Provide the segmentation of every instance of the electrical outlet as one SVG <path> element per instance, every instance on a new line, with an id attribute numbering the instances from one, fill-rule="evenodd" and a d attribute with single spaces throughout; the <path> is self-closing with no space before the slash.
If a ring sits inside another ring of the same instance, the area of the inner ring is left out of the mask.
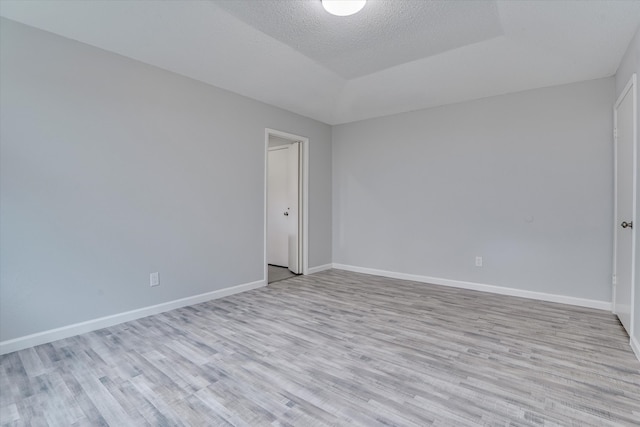
<path id="1" fill-rule="evenodd" d="M 159 284 L 159 273 L 157 272 L 155 272 L 150 274 L 150 285 L 151 287 L 158 286 Z"/>
<path id="2" fill-rule="evenodd" d="M 475 266 L 478 267 L 482 267 L 483 265 L 483 258 L 480 256 L 476 256 L 475 259 Z"/>

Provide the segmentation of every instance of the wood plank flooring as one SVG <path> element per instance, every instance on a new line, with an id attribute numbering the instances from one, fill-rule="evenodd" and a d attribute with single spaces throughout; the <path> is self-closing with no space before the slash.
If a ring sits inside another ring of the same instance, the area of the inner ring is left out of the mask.
<path id="1" fill-rule="evenodd" d="M 602 311 L 331 270 L 310 276 L 297 276 L 260 289 L 150 317 L 2 356 L 0 363 L 0 424 L 4 426 L 268 426 L 387 425 L 406 426 L 522 426 L 555 425 L 603 426 L 640 425 L 640 364 L 628 346 L 628 337 L 614 316 Z"/>

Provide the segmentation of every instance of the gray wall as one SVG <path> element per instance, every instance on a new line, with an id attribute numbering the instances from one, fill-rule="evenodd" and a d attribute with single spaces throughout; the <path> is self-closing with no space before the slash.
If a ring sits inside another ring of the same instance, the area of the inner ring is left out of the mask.
<path id="1" fill-rule="evenodd" d="M 616 99 L 621 93 L 631 77 L 633 73 L 637 73 L 637 78 L 640 79 L 640 27 L 631 42 L 616 73 Z M 640 233 L 636 232 L 636 254 L 635 267 L 636 271 L 635 282 L 634 323 L 633 331 L 636 342 L 640 343 Z M 638 112 L 637 122 L 640 130 L 640 108 L 638 108 Z M 640 185 L 636 185 L 636 189 L 638 192 L 637 197 L 640 201 Z M 637 213 L 634 221 L 638 221 Z M 637 162 L 640 164 L 640 157 Z"/>
<path id="2" fill-rule="evenodd" d="M 310 137 L 309 267 L 331 263 L 331 130 L 329 126 L 162 70 L 7 20 L 2 20 L 0 42 L 1 175 L 0 180 L 0 337 L 2 341 L 79 322 L 263 279 L 264 131 L 266 127 Z M 149 288 L 149 272 L 160 271 L 160 287 Z"/>
<path id="3" fill-rule="evenodd" d="M 333 255 L 335 263 L 455 280 L 466 281 L 603 301 L 611 301 L 612 197 L 612 107 L 614 99 L 614 78 L 598 80 L 519 93 L 337 126 L 333 127 L 333 196 L 334 222 Z M 474 267 L 475 256 L 484 256 L 484 268 Z"/>

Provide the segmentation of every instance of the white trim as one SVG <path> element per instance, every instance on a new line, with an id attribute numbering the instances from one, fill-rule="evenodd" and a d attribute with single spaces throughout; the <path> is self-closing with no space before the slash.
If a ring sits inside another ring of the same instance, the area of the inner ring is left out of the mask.
<path id="1" fill-rule="evenodd" d="M 637 359 L 640 361 L 640 344 L 636 339 L 635 337 L 631 336 L 630 337 L 630 345 L 632 349 L 635 354 Z"/>
<path id="2" fill-rule="evenodd" d="M 303 259 L 302 274 L 305 275 L 309 274 L 308 269 L 309 260 L 308 259 L 309 249 L 308 244 L 309 232 L 308 228 L 309 220 L 309 159 L 310 153 L 309 138 L 301 138 L 302 158 L 302 192 L 301 196 L 303 208 L 303 222 L 302 226 L 303 230 L 302 238 L 303 252 Z"/>
<path id="3" fill-rule="evenodd" d="M 308 221 L 309 163 L 309 138 L 304 137 L 268 128 L 265 128 L 264 191 L 264 219 L 263 223 L 264 231 L 263 235 L 264 243 L 263 247 L 264 261 L 264 282 L 268 281 L 267 239 L 267 196 L 268 162 L 269 140 L 270 135 L 295 142 L 300 142 L 300 147 L 302 154 L 301 175 L 301 186 L 302 190 L 300 207 L 302 218 L 302 234 L 301 238 L 302 242 L 301 246 L 302 250 L 302 274 L 305 275 L 309 274 L 308 261 Z"/>
<path id="4" fill-rule="evenodd" d="M 159 304 L 78 323 L 37 333 L 13 339 L 0 342 L 0 355 L 24 349 L 62 339 L 104 328 L 183 307 L 221 298 L 266 286 L 266 281 L 262 280 L 234 286 L 226 288 Z"/>
<path id="5" fill-rule="evenodd" d="M 612 307 L 611 312 L 616 315 L 616 302 L 617 280 L 617 226 L 618 228 L 617 219 L 618 215 L 617 202 L 618 174 L 618 163 L 617 159 L 618 155 L 617 132 L 617 109 L 618 103 L 616 102 L 613 109 L 613 162 L 614 160 L 613 171 L 614 196 L 613 205 L 613 236 L 612 259 Z"/>
<path id="6" fill-rule="evenodd" d="M 268 163 L 269 141 L 269 129 L 265 129 L 265 144 L 264 148 L 265 152 L 264 159 L 264 192 L 263 196 L 264 200 L 263 228 L 263 252 L 264 256 L 263 279 L 264 283 L 268 283 L 268 272 L 267 249 L 267 211 L 268 189 L 267 182 L 268 184 Z"/>
<path id="7" fill-rule="evenodd" d="M 317 273 L 323 271 L 329 270 L 329 269 L 333 268 L 333 264 L 329 263 L 329 264 L 322 265 L 314 267 L 309 268 L 308 270 L 308 274 L 312 274 Z"/>
<path id="8" fill-rule="evenodd" d="M 637 141 L 638 132 L 637 113 L 637 75 L 634 73 L 618 97 L 613 109 L 614 117 L 614 220 L 613 247 L 613 265 L 612 265 L 614 281 L 612 285 L 612 296 L 611 311 L 616 314 L 616 309 L 615 305 L 616 301 L 617 275 L 616 267 L 617 265 L 617 230 L 618 225 L 617 204 L 617 189 L 618 185 L 617 178 L 617 111 L 619 106 L 630 91 L 632 95 L 632 119 L 633 123 L 632 138 L 633 165 L 632 188 L 632 208 L 631 221 L 636 225 L 637 201 L 637 156 L 638 152 Z M 636 233 L 637 225 L 631 229 L 632 234 L 631 263 L 631 283 L 630 320 L 629 318 L 630 328 L 629 332 L 630 337 L 634 337 L 634 325 L 635 321 L 634 310 L 635 303 L 636 249 Z"/>
<path id="9" fill-rule="evenodd" d="M 611 303 L 606 301 L 593 300 L 561 295 L 538 292 L 485 284 L 425 276 L 380 270 L 340 264 L 333 264 L 333 268 L 349 271 L 418 282 L 452 287 L 479 291 L 497 294 L 520 297 L 551 302 L 561 303 L 571 305 L 611 311 Z"/>
<path id="10" fill-rule="evenodd" d="M 269 151 L 273 151 L 284 150 L 289 148 L 289 146 L 285 145 L 279 145 L 281 146 L 268 147 L 267 150 Z"/>

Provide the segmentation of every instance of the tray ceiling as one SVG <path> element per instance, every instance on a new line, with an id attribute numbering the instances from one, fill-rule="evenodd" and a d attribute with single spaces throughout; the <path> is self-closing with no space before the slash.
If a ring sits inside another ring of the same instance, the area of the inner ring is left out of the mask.
<path id="1" fill-rule="evenodd" d="M 640 23 L 640 1 L 483 1 L 369 0 L 362 12 L 350 17 L 335 17 L 323 11 L 319 0 L 265 0 L 149 1 L 1 0 L 0 7 L 1 16 L 141 61 L 331 124 L 337 124 L 519 91 L 610 76 L 614 74 L 627 47 Z"/>

